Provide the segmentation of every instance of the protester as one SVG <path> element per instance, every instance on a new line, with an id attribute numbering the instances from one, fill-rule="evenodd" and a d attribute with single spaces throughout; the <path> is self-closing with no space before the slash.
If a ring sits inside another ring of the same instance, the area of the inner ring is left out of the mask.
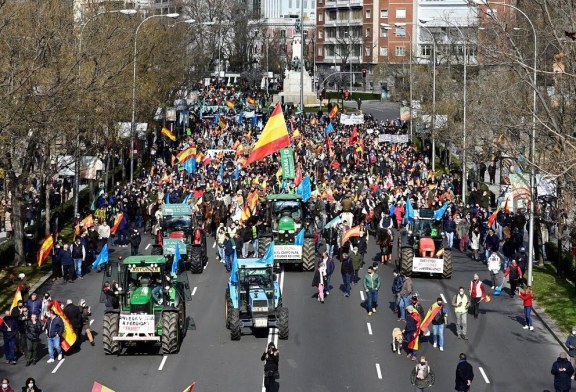
<path id="1" fill-rule="evenodd" d="M 470 304 L 470 300 L 468 296 L 465 292 L 464 287 L 460 286 L 458 292 L 452 299 L 452 304 L 456 317 L 456 329 L 457 337 L 468 341 L 467 332 L 467 317 L 468 311 Z"/>
<path id="2" fill-rule="evenodd" d="M 562 351 L 559 355 L 556 361 L 552 364 L 551 374 L 554 375 L 554 387 L 556 392 L 569 392 L 571 389 L 572 377 L 574 373 L 574 368 L 570 362 L 567 358 L 566 352 Z"/>
<path id="3" fill-rule="evenodd" d="M 351 258 L 347 255 L 343 259 L 341 263 L 341 272 L 343 284 L 344 297 L 348 297 L 350 296 L 353 274 L 354 276 L 354 271 Z"/>
<path id="4" fill-rule="evenodd" d="M 40 342 L 40 338 L 43 330 L 43 326 L 42 322 L 38 319 L 38 315 L 32 313 L 30 319 L 26 321 L 25 331 L 27 342 L 27 347 L 28 349 L 26 366 L 37 363 L 38 359 L 38 350 Z"/>
<path id="5" fill-rule="evenodd" d="M 0 392 L 15 392 L 13 388 L 10 385 L 9 380 L 8 378 L 4 378 L 1 380 L 0 387 Z"/>
<path id="6" fill-rule="evenodd" d="M 261 357 L 261 361 L 265 361 L 264 370 L 265 377 L 264 378 L 264 385 L 266 392 L 271 391 L 276 379 L 280 377 L 278 372 L 279 366 L 279 353 L 275 346 L 273 342 L 270 342 L 267 347 L 267 351 L 263 353 Z"/>
<path id="7" fill-rule="evenodd" d="M 525 290 L 520 290 L 520 297 L 523 301 L 524 314 L 526 323 L 523 327 L 523 329 L 528 329 L 533 332 L 534 328 L 532 322 L 531 314 L 533 297 L 531 286 L 527 286 Z"/>
<path id="8" fill-rule="evenodd" d="M 38 387 L 34 378 L 30 377 L 26 379 L 26 381 L 24 386 L 22 388 L 22 392 L 42 392 L 42 389 Z"/>
<path id="9" fill-rule="evenodd" d="M 471 310 L 473 314 L 475 319 L 478 318 L 480 305 L 480 301 L 485 297 L 485 291 L 483 283 L 479 279 L 478 274 L 474 274 L 473 279 L 470 284 L 469 291 L 471 299 Z"/>
<path id="10" fill-rule="evenodd" d="M 57 360 L 60 361 L 62 358 L 62 350 L 60 346 L 60 337 L 64 332 L 64 325 L 62 319 L 58 316 L 54 310 L 50 310 L 50 317 L 46 323 L 45 328 L 47 334 L 48 348 L 49 359 L 48 359 L 47 363 L 51 363 L 55 361 L 54 358 L 54 350 L 58 355 Z"/>
<path id="11" fill-rule="evenodd" d="M 95 344 L 94 339 L 90 328 L 90 324 L 91 308 L 86 303 L 86 299 L 81 299 L 78 305 L 81 311 L 82 323 L 83 328 L 86 334 L 86 338 L 93 347 Z M 81 340 L 81 334 L 77 338 Z"/>
<path id="12" fill-rule="evenodd" d="M 3 321 L 0 325 L 0 331 L 3 335 L 4 350 L 4 354 L 6 358 L 6 363 L 9 364 L 16 365 L 17 361 L 16 346 L 17 320 L 13 318 L 10 311 L 6 309 L 5 315 Z"/>
<path id="13" fill-rule="evenodd" d="M 466 354 L 462 353 L 459 356 L 459 361 L 456 368 L 455 387 L 456 392 L 466 392 L 470 391 L 472 383 L 474 376 L 473 368 L 467 361 Z"/>
<path id="14" fill-rule="evenodd" d="M 415 392 L 429 392 L 435 381 L 435 375 L 429 364 L 426 360 L 425 356 L 421 356 L 420 361 L 413 369 L 411 373 L 410 378 L 411 384 L 415 386 Z"/>
<path id="15" fill-rule="evenodd" d="M 513 298 L 517 291 L 517 286 L 522 278 L 522 271 L 515 260 L 512 260 L 510 266 L 506 269 L 504 273 L 504 277 L 509 276 L 510 288 L 510 297 Z"/>
<path id="16" fill-rule="evenodd" d="M 317 294 L 317 300 L 322 303 L 324 303 L 324 296 L 325 292 L 324 288 L 326 279 L 326 263 L 322 260 L 320 260 L 314 274 L 313 279 L 312 286 L 317 288 L 318 293 Z"/>
<path id="17" fill-rule="evenodd" d="M 574 366 L 576 367 L 576 325 L 572 327 L 572 329 L 571 333 L 567 338 L 565 344 L 569 351 L 568 352 L 569 356 L 572 358 Z"/>
<path id="18" fill-rule="evenodd" d="M 448 309 L 444 305 L 442 298 L 438 297 L 436 301 L 436 306 L 433 305 L 429 310 L 429 312 L 435 311 L 435 315 L 431 322 L 432 326 L 432 334 L 433 346 L 434 348 L 439 347 L 439 351 L 444 351 L 444 328 L 447 323 L 448 317 Z"/>
<path id="19" fill-rule="evenodd" d="M 407 357 L 413 361 L 417 359 L 419 345 L 420 325 L 421 319 L 419 314 L 416 310 L 411 304 L 406 307 L 407 316 L 406 321 L 405 332 L 407 340 L 406 350 L 407 352 Z"/>
<path id="20" fill-rule="evenodd" d="M 378 291 L 380 286 L 380 282 L 379 275 L 375 272 L 373 267 L 369 266 L 367 270 L 367 274 L 364 276 L 363 285 L 367 295 L 367 305 L 368 315 L 372 315 L 376 310 L 378 306 Z"/>

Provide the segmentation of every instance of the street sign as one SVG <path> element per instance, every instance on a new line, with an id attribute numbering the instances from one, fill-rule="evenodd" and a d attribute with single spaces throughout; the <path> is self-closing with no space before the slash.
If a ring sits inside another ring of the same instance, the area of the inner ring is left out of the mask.
<path id="1" fill-rule="evenodd" d="M 291 180 L 295 178 L 295 170 L 294 157 L 294 153 L 292 148 L 284 148 L 280 150 L 281 157 L 282 173 L 282 177 L 285 179 Z"/>

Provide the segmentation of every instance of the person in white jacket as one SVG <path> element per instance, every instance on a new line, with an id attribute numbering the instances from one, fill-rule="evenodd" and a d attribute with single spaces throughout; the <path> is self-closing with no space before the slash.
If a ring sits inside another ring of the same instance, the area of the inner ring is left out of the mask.
<path id="1" fill-rule="evenodd" d="M 471 239 L 471 248 L 473 252 L 473 256 L 472 256 L 474 260 L 479 261 L 479 257 L 480 237 L 480 233 L 478 229 L 477 228 L 472 232 Z"/>
<path id="2" fill-rule="evenodd" d="M 491 254 L 492 255 L 488 258 L 488 262 L 487 264 L 491 279 L 492 283 L 492 285 L 491 289 L 494 290 L 495 287 L 498 286 L 497 281 L 499 274 L 501 270 L 502 261 L 499 255 L 495 252 Z"/>

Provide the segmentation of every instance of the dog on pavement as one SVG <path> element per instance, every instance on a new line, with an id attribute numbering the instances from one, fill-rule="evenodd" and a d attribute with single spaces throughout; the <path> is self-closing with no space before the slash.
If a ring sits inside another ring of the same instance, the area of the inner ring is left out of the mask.
<path id="1" fill-rule="evenodd" d="M 400 355 L 403 341 L 403 331 L 399 328 L 397 327 L 393 329 L 392 334 L 392 346 L 393 352 L 397 352 L 398 355 Z"/>

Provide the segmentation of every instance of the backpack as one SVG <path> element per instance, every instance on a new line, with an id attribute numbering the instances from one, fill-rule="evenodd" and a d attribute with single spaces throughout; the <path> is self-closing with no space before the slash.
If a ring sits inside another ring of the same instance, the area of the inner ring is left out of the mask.
<path id="1" fill-rule="evenodd" d="M 404 277 L 401 275 L 399 275 L 394 278 L 392 286 L 392 292 L 393 294 L 397 294 L 400 293 L 401 290 L 404 283 Z"/>

